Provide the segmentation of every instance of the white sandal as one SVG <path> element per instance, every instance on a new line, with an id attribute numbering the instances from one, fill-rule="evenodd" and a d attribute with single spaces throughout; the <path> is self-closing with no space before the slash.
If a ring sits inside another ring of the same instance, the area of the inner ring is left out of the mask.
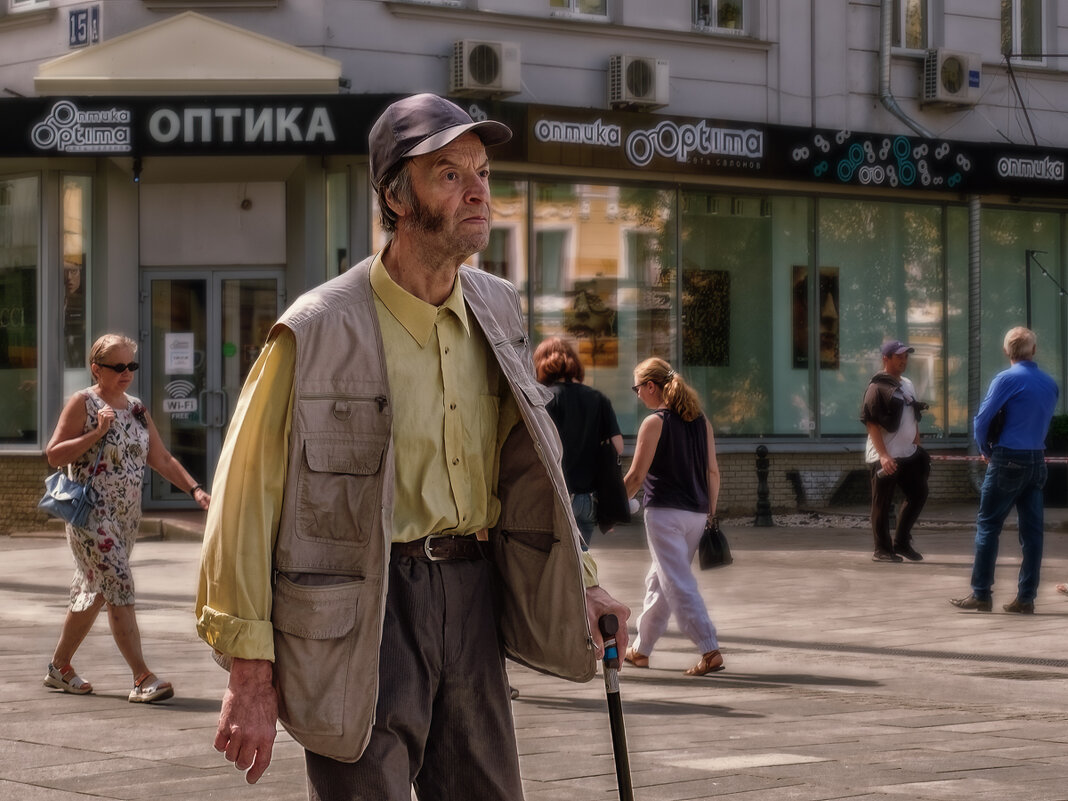
<path id="1" fill-rule="evenodd" d="M 147 672 L 138 677 L 129 695 L 129 701 L 133 703 L 151 703 L 168 699 L 174 695 L 173 687 L 169 682 L 163 681 L 150 672 Z"/>
<path id="2" fill-rule="evenodd" d="M 61 669 L 49 663 L 48 670 L 43 682 L 44 686 L 58 689 L 64 692 L 79 695 L 91 693 L 93 689 L 92 685 L 77 675 L 72 666 L 68 664 Z"/>

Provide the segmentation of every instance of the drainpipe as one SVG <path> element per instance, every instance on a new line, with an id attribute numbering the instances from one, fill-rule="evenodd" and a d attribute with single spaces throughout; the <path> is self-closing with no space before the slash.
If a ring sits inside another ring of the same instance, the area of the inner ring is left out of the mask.
<path id="1" fill-rule="evenodd" d="M 879 60 L 879 99 L 887 110 L 920 136 L 931 139 L 936 138 L 935 134 L 907 115 L 899 106 L 890 89 L 893 6 L 893 0 L 882 0 L 881 11 Z"/>

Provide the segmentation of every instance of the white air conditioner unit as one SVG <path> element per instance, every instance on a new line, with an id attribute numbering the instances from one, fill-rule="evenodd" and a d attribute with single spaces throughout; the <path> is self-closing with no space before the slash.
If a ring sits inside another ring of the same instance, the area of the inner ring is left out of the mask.
<path id="1" fill-rule="evenodd" d="M 982 62 L 980 54 L 952 51 L 940 48 L 927 51 L 924 69 L 922 95 L 922 104 L 959 105 L 975 105 L 979 100 L 981 89 Z"/>
<path id="2" fill-rule="evenodd" d="M 520 45 L 514 42 L 497 42 L 470 40 L 461 40 L 455 42 L 450 64 L 450 95 L 465 97 L 498 97 L 521 92 L 520 75 Z"/>
<path id="3" fill-rule="evenodd" d="M 633 107 L 656 108 L 669 104 L 669 64 L 667 60 L 662 59 L 624 55 L 612 55 L 610 61 L 608 75 L 608 104 L 612 107 Z"/>

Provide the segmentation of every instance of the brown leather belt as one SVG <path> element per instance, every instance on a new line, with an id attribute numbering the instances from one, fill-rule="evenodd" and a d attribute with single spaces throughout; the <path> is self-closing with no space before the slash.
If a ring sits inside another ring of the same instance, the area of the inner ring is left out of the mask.
<path id="1" fill-rule="evenodd" d="M 392 555 L 435 561 L 456 560 L 475 560 L 483 558 L 482 546 L 475 535 L 458 536 L 454 535 L 430 535 L 418 540 L 407 542 L 396 542 L 392 544 Z"/>

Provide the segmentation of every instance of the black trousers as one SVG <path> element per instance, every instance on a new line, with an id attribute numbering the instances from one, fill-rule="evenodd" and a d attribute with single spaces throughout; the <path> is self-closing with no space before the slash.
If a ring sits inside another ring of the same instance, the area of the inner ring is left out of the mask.
<path id="1" fill-rule="evenodd" d="M 892 552 L 895 548 L 908 548 L 912 538 L 911 531 L 923 508 L 928 496 L 928 483 L 931 462 L 929 454 L 920 446 L 912 456 L 897 460 L 897 470 L 894 474 L 881 477 L 877 475 L 880 466 L 878 462 L 871 464 L 871 492 L 872 496 L 871 521 L 875 549 Z M 904 499 L 898 514 L 895 534 L 892 540 L 889 529 L 890 511 L 895 489 L 900 487 Z"/>
<path id="2" fill-rule="evenodd" d="M 379 687 L 375 721 L 369 745 L 357 763 L 344 763 L 306 751 L 310 801 L 410 801 L 413 785 L 420 801 L 521 801 L 523 796 L 507 678 L 497 625 L 493 564 L 485 560 L 432 562 L 424 559 L 392 556 L 389 568 L 389 583 L 380 658 Z"/>

